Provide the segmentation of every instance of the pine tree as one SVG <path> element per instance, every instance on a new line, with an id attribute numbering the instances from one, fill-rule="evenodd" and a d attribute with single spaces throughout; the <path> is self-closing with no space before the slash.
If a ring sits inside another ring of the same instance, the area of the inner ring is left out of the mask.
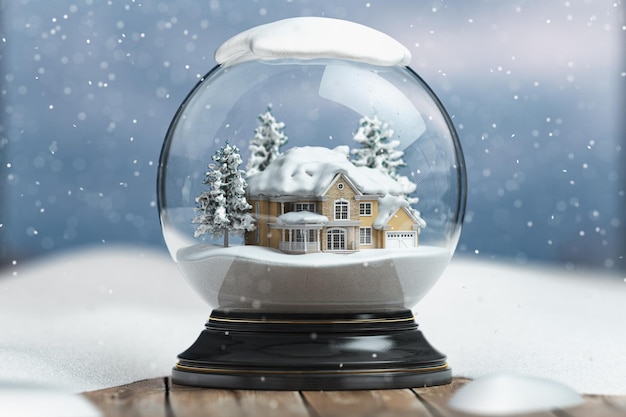
<path id="1" fill-rule="evenodd" d="M 388 175 L 399 183 L 403 190 L 403 196 L 409 200 L 408 195 L 415 190 L 416 185 L 405 176 L 399 175 L 399 170 L 407 165 L 403 160 L 404 152 L 396 149 L 400 142 L 396 140 L 390 140 L 393 134 L 393 130 L 389 128 L 388 123 L 381 120 L 376 116 L 372 118 L 365 116 L 359 120 L 359 126 L 354 135 L 354 140 L 362 146 L 360 148 L 351 150 L 354 156 L 353 163 L 357 166 L 364 166 L 378 169 Z"/>
<path id="2" fill-rule="evenodd" d="M 288 138 L 283 131 L 285 124 L 282 122 L 277 122 L 271 112 L 271 104 L 265 113 L 258 116 L 259 125 L 255 130 L 255 136 L 251 139 L 249 148 L 250 152 L 250 158 L 246 166 L 247 176 L 250 176 L 262 171 L 274 160 L 281 154 L 280 147 L 286 143 Z"/>
<path id="3" fill-rule="evenodd" d="M 196 199 L 197 206 L 195 209 L 199 214 L 192 219 L 192 224 L 198 224 L 193 237 L 199 237 L 208 233 L 213 238 L 224 237 L 224 247 L 228 246 L 229 232 L 235 235 L 240 235 L 247 231 L 255 230 L 254 219 L 248 211 L 252 208 L 245 198 L 247 183 L 243 177 L 244 172 L 238 168 L 242 162 L 239 149 L 228 144 L 221 148 L 212 156 L 213 163 L 208 165 L 208 171 L 203 182 L 210 186 L 209 190 L 202 191 Z"/>

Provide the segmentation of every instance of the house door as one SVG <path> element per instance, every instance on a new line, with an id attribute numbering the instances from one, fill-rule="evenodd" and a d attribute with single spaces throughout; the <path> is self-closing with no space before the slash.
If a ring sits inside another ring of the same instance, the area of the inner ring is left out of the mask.
<path id="1" fill-rule="evenodd" d="M 337 251 L 346 250 L 346 230 L 339 228 L 335 228 L 327 230 L 327 251 Z"/>
<path id="2" fill-rule="evenodd" d="M 391 249 L 396 248 L 411 248 L 415 247 L 416 237 L 416 232 L 386 232 L 386 239 L 385 248 Z"/>

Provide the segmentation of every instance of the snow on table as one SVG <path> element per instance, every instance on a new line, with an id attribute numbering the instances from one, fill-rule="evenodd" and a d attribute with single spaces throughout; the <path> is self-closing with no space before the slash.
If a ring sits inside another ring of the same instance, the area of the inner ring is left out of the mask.
<path id="1" fill-rule="evenodd" d="M 17 268 L 18 276 L 12 276 L 13 269 L 3 270 L 0 278 L 0 379 L 12 383 L 39 383 L 75 392 L 98 389 L 169 374 L 177 356 L 196 339 L 210 313 L 209 308 L 188 286 L 167 253 L 138 248 L 108 246 L 68 253 Z M 455 259 L 434 287 L 416 307 L 417 321 L 431 343 L 447 355 L 454 375 L 475 378 L 495 372 L 505 371 L 559 380 L 580 392 L 626 395 L 626 361 L 626 334 L 623 330 L 626 313 L 626 284 L 621 277 L 608 277 L 593 273 L 577 273 L 551 269 Z"/>

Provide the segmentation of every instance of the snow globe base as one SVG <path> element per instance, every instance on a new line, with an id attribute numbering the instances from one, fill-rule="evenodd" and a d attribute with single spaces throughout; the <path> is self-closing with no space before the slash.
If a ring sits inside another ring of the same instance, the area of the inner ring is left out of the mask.
<path id="1" fill-rule="evenodd" d="M 420 331 L 410 310 L 374 313 L 334 314 L 301 314 L 242 312 L 214 310 L 204 330 L 192 346 L 178 356 L 178 361 L 173 370 L 172 381 L 177 384 L 203 387 L 235 389 L 282 390 L 332 390 L 393 389 L 442 385 L 451 382 L 451 370 L 446 363 L 446 357 L 431 346 Z"/>

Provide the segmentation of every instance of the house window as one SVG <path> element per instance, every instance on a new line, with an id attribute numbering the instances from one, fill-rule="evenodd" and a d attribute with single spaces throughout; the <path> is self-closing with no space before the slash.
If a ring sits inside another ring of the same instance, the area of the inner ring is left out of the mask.
<path id="1" fill-rule="evenodd" d="M 298 212 L 305 211 L 316 213 L 316 204 L 314 203 L 294 203 L 294 211 Z"/>
<path id="2" fill-rule="evenodd" d="M 334 228 L 327 231 L 327 250 L 332 251 L 346 250 L 346 233 L 345 229 Z"/>
<path id="3" fill-rule="evenodd" d="M 349 202 L 346 200 L 337 200 L 334 204 L 334 220 L 349 220 Z"/>
<path id="4" fill-rule="evenodd" d="M 363 227 L 361 228 L 360 229 L 360 245 L 371 245 L 372 243 L 372 228 L 370 227 Z"/>
<path id="5" fill-rule="evenodd" d="M 344 185 L 343 183 L 339 183 L 338 182 L 337 187 L 339 190 L 343 190 L 344 189 Z"/>
<path id="6" fill-rule="evenodd" d="M 362 216 L 371 216 L 372 214 L 372 203 L 370 202 L 362 202 L 359 204 L 360 214 Z"/>

